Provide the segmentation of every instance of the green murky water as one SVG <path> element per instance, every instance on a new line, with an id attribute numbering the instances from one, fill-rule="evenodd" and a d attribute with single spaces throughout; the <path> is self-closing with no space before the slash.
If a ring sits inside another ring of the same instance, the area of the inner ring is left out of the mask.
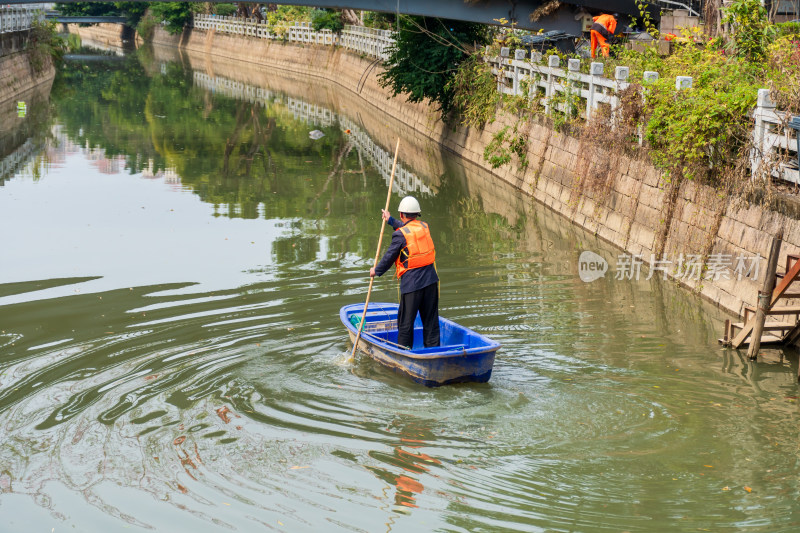
<path id="1" fill-rule="evenodd" d="M 723 314 L 668 282 L 604 278 L 587 284 L 578 279 L 577 255 L 589 249 L 612 261 L 618 252 L 409 133 L 402 134 L 401 177 L 393 202 L 409 191 L 419 196 L 437 244 L 443 315 L 503 342 L 490 383 L 425 389 L 363 358 L 344 364 L 348 342 L 337 309 L 364 298 L 388 176 L 394 131 L 378 110 L 326 107 L 303 98 L 327 91 L 296 83 L 301 94 L 285 93 L 281 72 L 264 73 L 270 84 L 255 85 L 197 68 L 184 58 L 173 62 L 148 53 L 124 59 L 68 61 L 59 73 L 50 98 L 4 132 L 4 158 L 12 157 L 22 123 L 38 149 L 0 180 L 0 531 L 447 531 L 796 531 L 800 525 L 796 353 L 770 350 L 758 364 L 716 346 Z M 388 276 L 380 279 L 372 301 L 396 301 L 396 284 Z M 257 67 L 240 65 L 242 76 Z"/>

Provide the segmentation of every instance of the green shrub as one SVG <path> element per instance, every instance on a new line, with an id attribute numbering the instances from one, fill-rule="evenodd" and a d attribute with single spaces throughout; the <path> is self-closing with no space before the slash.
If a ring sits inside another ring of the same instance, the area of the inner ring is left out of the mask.
<path id="1" fill-rule="evenodd" d="M 66 40 L 58 35 L 56 28 L 56 22 L 52 20 L 36 19 L 32 23 L 26 47 L 31 65 L 35 72 L 39 73 L 54 60 L 59 60 L 62 58 L 67 46 Z"/>
<path id="2" fill-rule="evenodd" d="M 214 5 L 214 13 L 220 16 L 230 16 L 236 13 L 237 9 L 237 6 L 231 3 L 218 3 Z"/>
<path id="3" fill-rule="evenodd" d="M 394 29 L 396 20 L 395 15 L 391 13 L 383 13 L 371 11 L 364 11 L 363 21 L 364 25 L 368 27 L 380 29 Z"/>
<path id="4" fill-rule="evenodd" d="M 458 70 L 459 65 L 470 56 L 474 45 L 485 44 L 489 38 L 486 25 L 451 20 L 410 16 L 402 16 L 399 33 L 395 34 L 395 42 L 389 50 L 389 57 L 385 64 L 385 69 L 379 78 L 382 86 L 390 88 L 395 95 L 405 92 L 410 102 L 418 102 L 428 100 L 437 105 L 443 116 L 448 114 L 453 104 L 453 89 L 450 82 Z"/>
<path id="5" fill-rule="evenodd" d="M 743 57 L 751 61 L 765 61 L 768 47 L 777 32 L 776 28 L 769 23 L 767 10 L 759 0 L 736 0 L 723 9 L 723 22 L 730 25 L 732 33 L 732 49 L 738 56 Z"/>
<path id="6" fill-rule="evenodd" d="M 647 103 L 649 118 L 646 124 L 646 136 L 654 163 L 674 175 L 690 179 L 701 178 L 713 183 L 721 179 L 728 168 L 736 162 L 748 140 L 751 126 L 749 114 L 756 102 L 757 92 L 762 85 L 752 64 L 735 57 L 728 57 L 718 52 L 689 45 L 682 47 L 666 61 L 662 76 L 648 91 Z M 687 75 L 693 77 L 693 88 L 678 91 L 675 87 L 676 75 Z"/>
<path id="7" fill-rule="evenodd" d="M 298 6 L 279 5 L 275 11 L 268 11 L 266 15 L 267 22 L 272 26 L 278 26 L 285 25 L 289 23 L 300 22 L 310 22 L 312 9 L 308 7 Z"/>
<path id="8" fill-rule="evenodd" d="M 75 52 L 79 50 L 82 46 L 82 42 L 81 37 L 77 34 L 71 33 L 67 35 L 67 49 L 71 52 Z"/>
<path id="9" fill-rule="evenodd" d="M 161 22 L 166 30 L 172 34 L 181 33 L 183 29 L 191 19 L 192 15 L 192 4 L 184 2 L 153 2 L 150 6 L 149 11 L 156 20 Z"/>
<path id="10" fill-rule="evenodd" d="M 312 26 L 315 31 L 319 31 L 323 29 L 327 29 L 338 34 L 344 28 L 344 24 L 341 11 L 326 9 L 316 9 L 311 12 L 311 18 Z"/>
<path id="11" fill-rule="evenodd" d="M 771 89 L 771 96 L 778 107 L 795 115 L 800 114 L 800 36 L 788 35 L 775 40 L 768 49 L 768 60 L 766 64 L 766 76 L 768 81 L 764 84 Z"/>
<path id="12" fill-rule="evenodd" d="M 143 39 L 148 42 L 152 40 L 155 28 L 159 23 L 151 13 L 147 13 L 139 22 L 136 27 L 136 31 L 139 35 Z"/>
<path id="13" fill-rule="evenodd" d="M 452 106 L 454 111 L 458 116 L 462 124 L 471 126 L 480 127 L 494 119 L 497 105 L 500 99 L 500 94 L 497 90 L 497 82 L 488 64 L 484 62 L 481 52 L 475 54 L 461 64 L 453 77 L 445 87 L 453 93 Z"/>

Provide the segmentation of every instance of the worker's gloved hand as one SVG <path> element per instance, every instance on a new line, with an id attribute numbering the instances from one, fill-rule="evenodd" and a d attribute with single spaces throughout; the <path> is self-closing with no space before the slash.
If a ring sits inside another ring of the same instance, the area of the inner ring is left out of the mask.
<path id="1" fill-rule="evenodd" d="M 389 219 L 391 215 L 390 214 L 388 210 L 382 209 L 382 217 L 384 221 L 388 222 Z"/>

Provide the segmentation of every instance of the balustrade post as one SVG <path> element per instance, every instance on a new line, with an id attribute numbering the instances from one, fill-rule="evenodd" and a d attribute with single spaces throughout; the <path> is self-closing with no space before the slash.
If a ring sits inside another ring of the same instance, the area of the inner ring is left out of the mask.
<path id="1" fill-rule="evenodd" d="M 644 105 L 646 102 L 647 93 L 649 92 L 648 86 L 656 82 L 659 78 L 659 74 L 654 71 L 645 71 L 643 74 L 643 83 L 644 85 L 642 93 L 642 101 Z M 644 137 L 643 130 L 643 124 L 639 124 L 638 131 L 638 142 L 639 146 L 643 146 L 643 141 Z"/>
<path id="2" fill-rule="evenodd" d="M 628 85 L 627 81 L 629 76 L 629 67 L 617 66 L 615 69 L 615 81 L 614 94 L 611 98 L 612 120 L 612 128 L 616 128 L 619 118 L 619 114 L 620 100 L 619 93 L 627 87 Z"/>
<path id="3" fill-rule="evenodd" d="M 514 64 L 513 75 L 513 94 L 516 96 L 520 94 L 520 71 L 518 65 Z M 523 49 L 517 49 L 514 53 L 515 60 L 524 60 L 527 52 Z"/>
<path id="4" fill-rule="evenodd" d="M 548 69 L 546 90 L 545 99 L 546 97 L 545 114 L 548 115 L 552 113 L 551 99 L 553 95 L 555 77 L 553 71 L 554 68 L 558 68 L 560 64 L 560 60 L 558 56 L 552 54 L 548 59 Z"/>
<path id="5" fill-rule="evenodd" d="M 603 63 L 597 62 L 592 62 L 590 65 L 590 75 L 589 88 L 587 100 L 586 116 L 586 120 L 589 120 L 597 106 L 596 97 L 596 90 L 598 78 L 602 78 L 604 66 Z"/>
<path id="6" fill-rule="evenodd" d="M 678 91 L 692 88 L 693 78 L 689 76 L 676 76 L 676 84 L 675 86 Z"/>
<path id="7" fill-rule="evenodd" d="M 753 114 L 755 120 L 755 124 L 753 136 L 753 147 L 751 150 L 751 178 L 755 178 L 759 175 L 763 161 L 772 147 L 769 141 L 769 122 L 765 119 L 765 115 L 773 113 L 776 107 L 775 103 L 771 100 L 768 89 L 759 89 L 758 91 L 756 108 Z"/>
<path id="8" fill-rule="evenodd" d="M 510 53 L 510 48 L 506 47 L 501 47 L 500 54 L 500 58 L 498 62 L 498 76 L 497 80 L 498 82 L 497 89 L 502 95 L 504 92 L 504 88 L 506 84 L 505 67 L 506 60 Z"/>
<path id="9" fill-rule="evenodd" d="M 571 58 L 573 59 L 568 59 L 568 67 L 567 82 L 571 92 L 577 93 L 578 101 L 581 96 L 580 66 L 580 59 Z"/>

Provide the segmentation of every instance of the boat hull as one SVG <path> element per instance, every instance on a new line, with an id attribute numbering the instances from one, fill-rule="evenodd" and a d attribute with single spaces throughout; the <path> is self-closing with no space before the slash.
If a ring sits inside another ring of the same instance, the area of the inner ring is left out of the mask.
<path id="1" fill-rule="evenodd" d="M 362 334 L 358 344 L 358 349 L 391 370 L 404 375 L 421 384 L 430 387 L 462 382 L 487 382 L 491 376 L 496 353 L 500 345 L 474 332 L 445 319 L 440 319 L 440 328 L 445 329 L 459 328 L 463 339 L 465 333 L 474 337 L 472 343 L 479 346 L 460 345 L 456 346 L 444 346 L 438 349 L 439 353 L 432 353 L 428 350 L 405 350 L 370 333 Z M 342 321 L 347 327 L 351 342 L 355 342 L 358 330 L 350 321 L 355 306 L 346 306 L 342 311 Z M 383 311 L 387 309 L 396 311 L 396 304 L 374 304 Z M 363 305 L 357 308 L 359 314 L 363 309 Z M 370 311 L 374 310 L 371 303 Z"/>

